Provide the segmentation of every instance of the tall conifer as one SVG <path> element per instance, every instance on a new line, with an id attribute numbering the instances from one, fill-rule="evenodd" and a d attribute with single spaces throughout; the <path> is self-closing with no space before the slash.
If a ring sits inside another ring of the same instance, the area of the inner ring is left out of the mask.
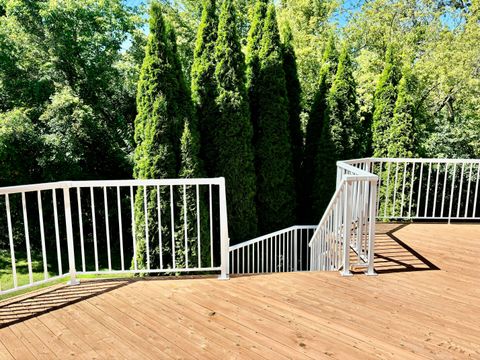
<path id="1" fill-rule="evenodd" d="M 255 129 L 255 159 L 257 178 L 257 208 L 259 219 L 259 226 L 262 233 L 273 231 L 292 225 L 295 221 L 296 198 L 294 188 L 292 154 L 289 132 L 288 98 L 283 63 L 283 53 L 276 18 L 275 7 L 272 3 L 268 7 L 264 24 L 259 53 L 260 65 L 257 91 L 258 111 L 258 117 Z"/>
<path id="2" fill-rule="evenodd" d="M 319 221 L 335 190 L 336 161 L 345 159 L 358 158 L 361 148 L 360 123 L 358 117 L 358 104 L 356 96 L 356 84 L 353 75 L 352 65 L 347 46 L 345 44 L 341 53 L 335 78 L 327 98 L 327 106 L 325 119 L 321 137 L 321 151 L 315 164 L 314 183 L 318 191 L 314 192 L 312 197 L 313 213 Z"/>
<path id="3" fill-rule="evenodd" d="M 191 75 L 192 81 L 192 97 L 196 110 L 199 121 L 199 126 L 201 145 L 201 156 L 204 162 L 208 177 L 213 174 L 215 154 L 214 141 L 212 137 L 215 132 L 215 122 L 217 115 L 215 100 L 216 96 L 215 69 L 215 44 L 217 37 L 218 19 L 216 13 L 216 0 L 204 0 L 202 16 L 198 30 Z"/>
<path id="4" fill-rule="evenodd" d="M 177 52 L 175 35 L 173 29 L 163 18 L 161 5 L 153 2 L 150 12 L 150 32 L 147 43 L 137 91 L 137 110 L 138 114 L 135 121 L 135 138 L 136 146 L 135 153 L 134 176 L 138 179 L 150 179 L 173 178 L 178 177 L 181 161 L 180 141 L 185 121 L 192 117 L 190 94 L 186 86 Z M 153 239 L 158 239 L 157 208 L 157 193 L 155 189 L 139 187 L 137 191 L 135 200 L 136 238 L 137 257 L 133 261 L 132 267 L 136 262 L 139 269 L 146 268 L 148 255 L 151 266 L 158 265 L 160 259 L 152 255 L 159 252 Z M 171 259 L 171 248 L 166 242 L 162 250 L 165 257 Z M 170 210 L 169 201 L 163 201 L 162 211 L 166 217 Z M 162 232 L 168 238 L 167 234 L 176 230 L 165 227 Z M 167 197 L 166 190 L 162 189 L 159 197 Z M 148 217 L 148 240 L 147 237 L 145 213 Z M 150 254 L 146 254 L 147 240 L 149 244 Z M 145 196 L 148 208 L 144 209 Z"/>
<path id="5" fill-rule="evenodd" d="M 292 148 L 293 163 L 296 198 L 299 199 L 301 192 L 303 182 L 301 178 L 301 166 L 303 159 L 303 137 L 300 118 L 301 108 L 301 87 L 298 75 L 298 71 L 296 61 L 296 55 L 293 46 L 293 36 L 288 22 L 283 29 L 283 66 L 285 74 L 287 94 L 288 96 L 289 129 Z M 298 219 L 300 219 L 298 208 L 296 214 Z"/>
<path id="6" fill-rule="evenodd" d="M 401 75 L 395 56 L 393 47 L 389 46 L 386 53 L 386 57 L 385 66 L 378 83 L 375 95 L 374 104 L 374 110 L 372 124 L 372 142 L 373 152 L 375 157 L 386 157 L 388 149 L 388 132 L 394 113 L 395 104 L 397 99 L 397 88 Z"/>
<path id="7" fill-rule="evenodd" d="M 218 36 L 215 48 L 215 56 L 216 66 L 215 75 L 217 87 L 217 95 L 216 102 L 218 109 L 218 116 L 215 124 L 213 136 L 216 151 L 214 175 L 226 177 L 226 184 L 230 234 L 233 242 L 237 242 L 249 239 L 257 234 L 257 215 L 255 205 L 255 198 L 256 188 L 255 179 L 254 156 L 252 144 L 253 132 L 249 114 L 248 99 L 245 84 L 245 63 L 239 39 L 236 30 L 236 15 L 233 0 L 224 0 L 222 4 L 219 19 Z"/>
<path id="8" fill-rule="evenodd" d="M 318 165 L 321 160 L 319 156 L 326 151 L 323 147 L 321 135 L 324 127 L 327 105 L 327 98 L 337 70 L 338 58 L 338 53 L 335 46 L 335 40 L 332 33 L 329 38 L 325 48 L 315 97 L 309 112 L 309 116 L 306 128 L 304 157 L 302 165 L 302 176 L 303 182 L 301 199 L 302 203 L 301 209 L 303 213 L 301 217 L 304 222 L 309 223 L 314 223 L 318 221 L 318 210 L 314 212 L 313 205 L 313 199 L 319 199 L 323 197 L 323 190 L 319 188 L 317 182 L 321 174 L 321 170 L 318 169 Z"/>

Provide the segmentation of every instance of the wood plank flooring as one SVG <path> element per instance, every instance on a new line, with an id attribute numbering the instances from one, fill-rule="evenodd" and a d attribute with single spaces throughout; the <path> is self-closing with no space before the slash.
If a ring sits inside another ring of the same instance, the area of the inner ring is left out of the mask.
<path id="1" fill-rule="evenodd" d="M 376 268 L 379 276 L 370 277 L 360 274 L 345 279 L 337 273 L 292 273 L 237 277 L 225 282 L 209 278 L 86 281 L 75 287 L 59 286 L 0 303 L 0 359 L 320 359 L 480 359 L 480 225 L 412 224 L 407 225 L 379 224 L 376 245 Z"/>

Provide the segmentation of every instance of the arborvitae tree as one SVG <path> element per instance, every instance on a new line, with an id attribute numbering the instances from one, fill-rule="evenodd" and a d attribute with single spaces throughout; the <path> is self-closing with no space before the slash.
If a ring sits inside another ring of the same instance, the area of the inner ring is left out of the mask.
<path id="1" fill-rule="evenodd" d="M 217 37 L 218 20 L 216 13 L 216 0 L 204 0 L 202 16 L 198 31 L 191 76 L 192 78 L 192 97 L 196 110 L 199 121 L 199 125 L 201 145 L 201 156 L 204 162 L 208 177 L 213 174 L 215 154 L 216 150 L 214 146 L 213 134 L 215 133 L 215 123 L 217 115 L 215 100 L 216 96 L 215 69 L 215 44 Z"/>
<path id="2" fill-rule="evenodd" d="M 313 212 L 313 205 L 312 198 L 321 198 L 322 194 L 315 181 L 320 175 L 316 173 L 316 167 L 320 160 L 318 157 L 325 151 L 321 142 L 322 131 L 324 127 L 327 105 L 327 98 L 337 70 L 338 58 L 338 54 L 335 45 L 335 41 L 333 33 L 329 38 L 324 51 L 321 69 L 315 97 L 309 112 L 309 117 L 306 128 L 306 133 L 304 157 L 302 165 L 302 178 L 303 182 L 302 191 L 302 220 L 307 223 L 315 223 L 319 220 L 317 212 Z"/>
<path id="3" fill-rule="evenodd" d="M 372 125 L 372 142 L 373 152 L 375 157 L 384 157 L 387 155 L 388 145 L 388 130 L 393 117 L 394 109 L 397 97 L 397 86 L 400 79 L 400 73 L 392 46 L 389 46 L 387 50 L 385 66 L 378 83 L 375 95 L 373 120 Z"/>
<path id="4" fill-rule="evenodd" d="M 303 182 L 301 178 L 301 166 L 303 159 L 303 137 L 300 118 L 301 108 L 301 89 L 296 62 L 296 55 L 292 44 L 293 38 L 291 29 L 287 23 L 283 30 L 283 65 L 285 76 L 289 107 L 289 127 L 292 150 L 295 187 L 296 191 L 297 199 L 299 199 L 301 192 Z M 297 219 L 300 218 L 298 209 L 297 212 Z"/>
<path id="5" fill-rule="evenodd" d="M 246 56 L 247 70 L 246 68 L 247 78 L 247 86 L 249 98 L 251 119 L 254 129 L 254 138 L 257 134 L 256 128 L 258 121 L 259 98 L 258 94 L 260 65 L 260 60 L 259 55 L 264 25 L 268 4 L 268 0 L 257 0 L 252 14 L 251 25 L 249 30 L 247 39 Z"/>
<path id="6" fill-rule="evenodd" d="M 417 134 L 415 122 L 417 113 L 416 88 L 417 84 L 416 80 L 409 67 L 405 66 L 402 71 L 402 77 L 398 85 L 398 94 L 391 123 L 389 127 L 388 135 L 388 147 L 387 152 L 389 157 L 395 158 L 400 157 L 412 157 L 417 153 L 416 145 Z"/>
<path id="7" fill-rule="evenodd" d="M 321 152 L 317 158 L 318 162 L 314 166 L 314 176 L 315 190 L 312 194 L 313 212 L 317 219 L 320 219 L 335 190 L 336 161 L 344 159 L 358 158 L 361 146 L 360 124 L 358 117 L 358 105 L 356 95 L 356 84 L 353 75 L 352 64 L 346 44 L 342 49 L 335 78 L 327 98 L 327 107 L 323 130 L 321 136 Z"/>
<path id="8" fill-rule="evenodd" d="M 176 235 L 176 251 L 177 267 L 183 266 L 194 267 L 209 266 L 210 262 L 210 241 L 208 209 L 204 202 L 205 189 L 195 186 L 187 185 L 184 189 L 180 189 L 178 200 L 178 207 L 180 210 L 180 221 L 178 225 L 178 231 Z M 200 147 L 199 133 L 196 124 L 196 119 L 194 118 L 190 121 L 186 121 L 183 134 L 181 140 L 181 169 L 179 175 L 182 178 L 199 178 L 204 177 L 204 172 L 201 160 L 199 159 Z M 188 247 L 188 253 L 186 250 L 186 243 Z"/>
<path id="9" fill-rule="evenodd" d="M 292 153 L 289 132 L 288 98 L 283 65 L 283 53 L 276 18 L 274 5 L 272 4 L 268 8 L 265 20 L 259 55 L 260 61 L 260 68 L 258 78 L 258 87 L 256 93 L 258 97 L 258 117 L 256 127 L 255 144 L 255 161 L 257 176 L 257 208 L 260 230 L 265 233 L 280 229 L 293 224 L 295 220 L 296 202 L 293 175 Z"/>
<path id="10" fill-rule="evenodd" d="M 256 182 L 255 178 L 254 155 L 252 144 L 253 132 L 249 114 L 248 101 L 245 85 L 245 63 L 239 39 L 236 30 L 236 15 L 232 0 L 224 0 L 221 9 L 219 20 L 218 37 L 215 49 L 217 96 L 218 115 L 214 128 L 213 140 L 216 151 L 213 176 L 225 176 L 226 184 L 230 235 L 233 243 L 248 239 L 257 234 L 257 215 L 255 205 Z"/>
<path id="11" fill-rule="evenodd" d="M 137 146 L 135 152 L 134 176 L 138 179 L 150 179 L 173 178 L 177 177 L 180 167 L 180 140 L 185 120 L 192 117 L 192 108 L 190 104 L 190 94 L 187 89 L 176 50 L 175 34 L 171 26 L 163 20 L 161 4 L 153 3 L 150 12 L 150 30 L 138 86 L 137 99 L 137 108 L 138 114 L 135 121 L 135 141 Z M 144 188 L 140 187 L 137 191 L 135 202 L 135 208 L 137 251 L 136 261 L 139 269 L 145 268 L 147 263 L 144 195 Z M 148 188 L 146 192 L 147 201 L 148 235 L 151 245 L 149 254 L 152 266 L 158 265 L 159 259 L 151 256 L 158 251 L 153 240 L 158 239 L 157 208 L 157 193 L 155 188 Z M 165 259 L 171 259 L 171 248 L 166 240 L 162 248 Z M 170 211 L 169 201 L 163 201 L 162 213 L 166 218 Z M 169 229 L 165 224 L 163 232 L 165 240 L 169 238 L 169 232 L 175 229 Z M 165 198 L 169 195 L 167 189 L 161 188 L 160 196 Z"/>

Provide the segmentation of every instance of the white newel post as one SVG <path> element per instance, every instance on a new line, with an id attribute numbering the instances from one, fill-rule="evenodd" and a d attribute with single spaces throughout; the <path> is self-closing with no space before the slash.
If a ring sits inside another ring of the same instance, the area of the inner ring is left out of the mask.
<path id="1" fill-rule="evenodd" d="M 65 217 L 66 225 L 67 242 L 68 256 L 69 266 L 70 280 L 67 285 L 77 285 L 80 283 L 76 278 L 75 259 L 73 239 L 73 233 L 72 216 L 70 194 L 70 187 L 71 186 L 67 185 L 63 188 L 64 196 Z"/>
<path id="2" fill-rule="evenodd" d="M 368 249 L 368 264 L 367 275 L 376 275 L 374 268 L 374 262 L 375 240 L 376 224 L 376 220 L 377 212 L 376 214 L 377 194 L 377 184 L 378 180 L 370 181 L 370 188 L 369 211 L 369 226 Z"/>
<path id="3" fill-rule="evenodd" d="M 351 209 L 353 205 L 352 202 L 352 186 L 348 179 L 345 183 L 345 191 L 344 214 L 343 242 L 343 268 L 341 272 L 341 276 L 352 276 L 350 269 L 350 240 L 352 221 L 351 222 L 352 216 L 351 218 L 352 213 Z"/>
<path id="4" fill-rule="evenodd" d="M 225 280 L 229 279 L 229 238 L 228 227 L 227 206 L 226 193 L 225 178 L 220 178 L 219 195 L 220 217 L 220 226 L 221 248 L 221 273 L 219 277 L 220 280 Z"/>

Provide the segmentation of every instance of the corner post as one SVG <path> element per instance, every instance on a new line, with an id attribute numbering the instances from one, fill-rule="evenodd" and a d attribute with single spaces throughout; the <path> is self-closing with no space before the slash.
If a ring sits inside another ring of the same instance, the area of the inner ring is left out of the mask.
<path id="1" fill-rule="evenodd" d="M 63 189 L 65 213 L 66 227 L 67 242 L 68 256 L 69 265 L 70 281 L 66 284 L 71 285 L 77 285 L 80 283 L 76 277 L 75 259 L 73 239 L 73 233 L 72 216 L 70 194 L 70 185 L 66 184 Z"/>
<path id="2" fill-rule="evenodd" d="M 229 280 L 229 244 L 228 221 L 227 208 L 226 191 L 225 178 L 221 177 L 219 185 L 219 196 L 220 218 L 221 256 L 221 273 L 219 277 L 220 280 Z"/>
<path id="3" fill-rule="evenodd" d="M 370 182 L 369 217 L 369 227 L 368 250 L 368 268 L 366 274 L 370 276 L 377 275 L 374 269 L 374 259 L 375 243 L 376 221 L 377 188 L 378 179 Z"/>
<path id="4" fill-rule="evenodd" d="M 349 180 L 347 179 L 344 184 L 345 184 L 345 191 L 344 212 L 343 245 L 343 268 L 341 272 L 341 276 L 352 276 L 350 269 L 350 243 L 352 211 L 351 212 L 352 206 L 351 185 Z"/>

